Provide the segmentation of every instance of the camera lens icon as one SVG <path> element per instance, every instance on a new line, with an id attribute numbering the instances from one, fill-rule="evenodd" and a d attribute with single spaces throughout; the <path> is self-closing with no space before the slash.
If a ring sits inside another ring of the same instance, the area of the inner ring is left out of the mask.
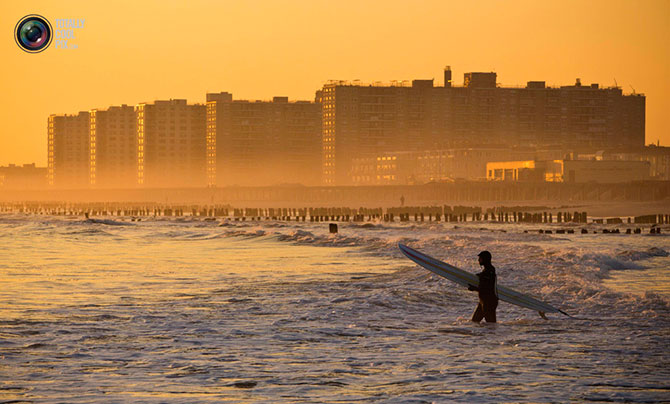
<path id="1" fill-rule="evenodd" d="M 23 17 L 17 24 L 15 30 L 15 39 L 19 47 L 25 51 L 31 53 L 38 53 L 46 49 L 50 44 L 53 37 L 52 28 L 48 20 L 41 16 L 34 14 Z"/>

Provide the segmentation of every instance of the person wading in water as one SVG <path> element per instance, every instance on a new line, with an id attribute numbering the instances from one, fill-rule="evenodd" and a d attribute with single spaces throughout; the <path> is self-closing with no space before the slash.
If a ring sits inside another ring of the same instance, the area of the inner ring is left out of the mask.
<path id="1" fill-rule="evenodd" d="M 483 251 L 478 254 L 479 260 L 479 264 L 484 267 L 483 271 L 477 274 L 479 281 L 479 287 L 468 284 L 468 290 L 473 291 L 478 291 L 479 299 L 479 303 L 472 316 L 472 321 L 478 323 L 484 318 L 487 322 L 496 323 L 496 310 L 498 305 L 497 282 L 495 267 L 491 264 L 492 256 L 489 251 Z"/>

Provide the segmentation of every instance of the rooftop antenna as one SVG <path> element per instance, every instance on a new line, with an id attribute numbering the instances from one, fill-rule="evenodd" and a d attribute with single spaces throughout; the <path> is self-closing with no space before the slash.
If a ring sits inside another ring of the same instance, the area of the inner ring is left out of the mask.
<path id="1" fill-rule="evenodd" d="M 632 93 L 634 96 L 636 94 L 635 90 L 632 85 L 629 85 L 631 88 L 633 92 Z"/>
<path id="2" fill-rule="evenodd" d="M 615 88 L 618 88 L 618 84 L 616 80 L 616 78 L 614 78 Z"/>

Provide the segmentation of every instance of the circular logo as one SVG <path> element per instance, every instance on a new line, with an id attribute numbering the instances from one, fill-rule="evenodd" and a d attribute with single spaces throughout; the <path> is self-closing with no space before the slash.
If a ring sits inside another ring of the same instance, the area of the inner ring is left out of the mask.
<path id="1" fill-rule="evenodd" d="M 51 24 L 43 16 L 32 14 L 24 17 L 18 22 L 15 28 L 15 39 L 19 47 L 25 51 L 31 53 L 38 53 L 46 49 L 51 42 L 53 37 Z"/>

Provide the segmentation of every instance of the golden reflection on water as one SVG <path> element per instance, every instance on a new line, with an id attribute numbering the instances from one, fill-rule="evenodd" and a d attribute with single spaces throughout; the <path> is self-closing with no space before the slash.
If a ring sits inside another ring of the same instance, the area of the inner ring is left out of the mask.
<path id="1" fill-rule="evenodd" d="M 276 241 L 272 236 L 233 238 L 220 237 L 225 231 L 215 226 L 193 229 L 156 229 L 151 223 L 135 226 L 110 226 L 85 224 L 58 235 L 58 229 L 34 232 L 32 236 L 23 230 L 3 235 L 3 248 L 0 252 L 0 283 L 6 286 L 0 290 L 0 315 L 9 316 L 28 309 L 39 309 L 91 304 L 100 305 L 113 304 L 125 299 L 147 302 L 165 298 L 184 299 L 234 284 L 252 284 L 269 280 L 307 280 L 360 272 L 388 272 L 399 265 L 386 259 L 367 256 L 340 249 L 293 245 Z"/>

